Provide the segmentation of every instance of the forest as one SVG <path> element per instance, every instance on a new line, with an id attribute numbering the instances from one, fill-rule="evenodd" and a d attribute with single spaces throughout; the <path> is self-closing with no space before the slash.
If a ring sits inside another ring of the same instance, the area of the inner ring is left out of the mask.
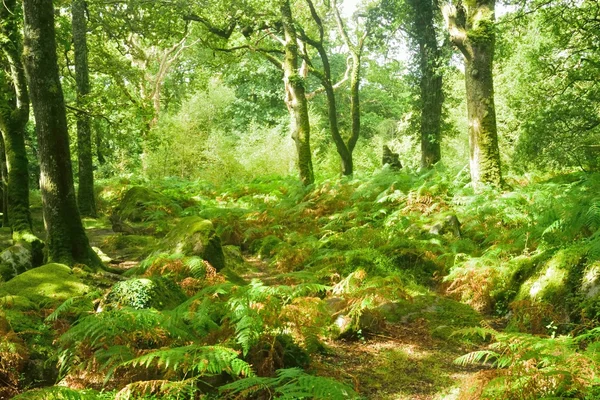
<path id="1" fill-rule="evenodd" d="M 600 399 L 600 1 L 591 0 L 1 0 L 0 21 L 0 400 L 274 399 L 477 400 Z"/>

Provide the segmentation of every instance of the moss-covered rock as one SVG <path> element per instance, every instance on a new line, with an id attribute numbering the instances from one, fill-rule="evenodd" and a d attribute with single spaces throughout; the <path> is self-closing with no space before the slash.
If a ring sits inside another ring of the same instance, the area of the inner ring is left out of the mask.
<path id="1" fill-rule="evenodd" d="M 72 272 L 71 268 L 63 264 L 51 263 L 27 271 L 0 285 L 0 301 L 11 301 L 11 296 L 18 296 L 26 299 L 35 304 L 46 303 L 57 304 L 71 297 L 83 295 L 90 290 L 89 286 L 83 283 L 81 279 Z"/>
<path id="2" fill-rule="evenodd" d="M 6 249 L 0 253 L 0 276 L 2 280 L 7 281 L 20 274 L 32 268 L 32 253 L 25 245 L 17 244 Z"/>
<path id="3" fill-rule="evenodd" d="M 134 186 L 126 192 L 119 205 L 115 208 L 114 212 L 122 220 L 126 220 L 134 222 L 139 222 L 169 216 L 177 216 L 181 211 L 181 207 L 165 196 L 159 193 L 142 186 Z"/>
<path id="4" fill-rule="evenodd" d="M 225 259 L 220 239 L 215 230 L 211 221 L 195 216 L 190 216 L 182 219 L 171 231 L 165 238 L 161 245 L 161 251 L 169 253 L 180 253 L 189 256 L 198 256 L 207 261 L 218 271 L 225 267 Z"/>
<path id="5" fill-rule="evenodd" d="M 558 251 L 544 263 L 540 264 L 534 274 L 522 284 L 516 297 L 516 301 L 523 300 L 529 300 L 551 304 L 564 307 L 567 306 L 564 300 L 570 294 L 574 293 L 579 290 L 579 283 L 573 281 L 578 281 L 584 267 L 586 250 L 584 246 L 572 246 Z"/>
<path id="6" fill-rule="evenodd" d="M 138 309 L 153 308 L 161 310 L 164 309 L 172 309 L 187 299 L 181 288 L 173 281 L 167 278 L 161 277 L 150 277 L 146 278 L 135 278 L 116 283 L 111 289 L 106 298 L 103 308 L 115 308 L 130 307 Z"/>
<path id="7" fill-rule="evenodd" d="M 117 234 L 108 236 L 102 241 L 101 246 L 102 250 L 107 253 L 116 256 L 128 259 L 140 260 L 147 256 L 155 250 L 158 242 L 157 239 L 151 236 L 137 235 L 128 235 Z"/>

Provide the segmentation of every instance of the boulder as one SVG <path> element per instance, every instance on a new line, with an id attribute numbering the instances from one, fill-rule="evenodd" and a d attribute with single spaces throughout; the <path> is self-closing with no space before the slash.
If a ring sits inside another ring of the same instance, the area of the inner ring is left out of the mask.
<path id="1" fill-rule="evenodd" d="M 382 162 L 382 166 L 389 165 L 391 169 L 399 170 L 402 169 L 402 165 L 399 159 L 399 154 L 397 153 L 392 152 L 388 146 L 384 144 L 383 149 Z"/>
<path id="2" fill-rule="evenodd" d="M 225 258 L 220 239 L 215 230 L 211 221 L 195 216 L 190 216 L 182 219 L 167 235 L 164 239 L 160 247 L 160 251 L 168 253 L 180 253 L 189 256 L 197 256 L 207 261 L 218 271 L 225 267 Z"/>
<path id="3" fill-rule="evenodd" d="M 150 277 L 146 278 L 133 278 L 125 281 L 117 282 L 111 289 L 105 298 L 102 307 L 104 309 L 130 307 L 137 309 L 153 308 L 161 310 L 166 309 L 171 309 L 184 302 L 187 298 L 180 287 L 176 283 L 169 279 L 164 277 Z"/>
<path id="4" fill-rule="evenodd" d="M 181 211 L 181 207 L 165 196 L 157 192 L 142 186 L 136 186 L 129 189 L 125 194 L 120 203 L 114 210 L 115 219 L 122 221 L 129 220 L 127 221 L 138 222 L 154 219 L 151 214 L 156 212 L 168 215 L 178 215 Z"/>
<path id="5" fill-rule="evenodd" d="M 16 244 L 6 249 L 0 253 L 0 276 L 5 282 L 20 274 L 32 268 L 33 266 L 32 253 L 27 247 L 21 244 Z"/>
<path id="6" fill-rule="evenodd" d="M 34 304 L 47 303 L 54 305 L 59 304 L 71 297 L 80 296 L 90 291 L 90 287 L 83 283 L 79 277 L 75 275 L 69 267 L 63 264 L 51 263 L 35 268 L 29 270 L 0 285 L 0 303 L 5 302 L 10 302 L 15 299 L 19 298 L 25 298 Z M 21 299 L 20 302 L 25 302 Z"/>

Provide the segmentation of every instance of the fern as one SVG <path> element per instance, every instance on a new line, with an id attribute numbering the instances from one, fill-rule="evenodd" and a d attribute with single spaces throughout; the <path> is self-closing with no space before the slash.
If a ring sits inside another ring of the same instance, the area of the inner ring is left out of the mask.
<path id="1" fill-rule="evenodd" d="M 94 311 L 94 306 L 92 298 L 97 297 L 98 292 L 94 292 L 85 296 L 77 296 L 69 298 L 56 308 L 51 314 L 46 317 L 45 322 L 53 322 L 57 320 L 60 316 L 68 312 L 74 311 L 79 313 L 84 312 L 88 313 Z"/>
<path id="2" fill-rule="evenodd" d="M 282 369 L 277 371 L 277 376 L 273 378 L 267 377 L 251 377 L 234 382 L 221 387 L 219 391 L 223 394 L 231 395 L 242 393 L 246 396 L 250 394 L 259 392 L 263 390 L 272 390 L 276 395 L 275 399 L 285 400 L 308 399 L 320 400 L 339 399 L 359 399 L 359 397 L 353 389 L 344 384 L 329 378 L 320 377 L 307 374 L 302 370 L 297 368 L 290 368 L 288 369 Z"/>
<path id="3" fill-rule="evenodd" d="M 14 397 L 13 400 L 101 400 L 107 398 L 92 390 L 79 391 L 59 386 L 54 386 L 46 388 L 30 390 Z"/>
<path id="4" fill-rule="evenodd" d="M 183 347 L 164 349 L 151 352 L 126 362 L 121 365 L 126 366 L 141 366 L 147 368 L 154 366 L 164 370 L 181 372 L 185 374 L 194 373 L 201 376 L 208 375 L 214 375 L 225 372 L 233 376 L 251 376 L 253 373 L 249 364 L 238 358 L 238 352 L 229 348 L 221 346 L 206 346 L 191 345 Z"/>

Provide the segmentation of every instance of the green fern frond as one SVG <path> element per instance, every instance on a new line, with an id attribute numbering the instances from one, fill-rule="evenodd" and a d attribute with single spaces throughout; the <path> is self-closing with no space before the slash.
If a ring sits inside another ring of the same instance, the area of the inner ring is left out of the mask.
<path id="1" fill-rule="evenodd" d="M 220 392 L 230 395 L 241 393 L 247 395 L 258 392 L 262 390 L 272 389 L 276 394 L 276 399 L 286 400 L 307 399 L 321 400 L 336 399 L 358 399 L 359 397 L 353 389 L 346 385 L 333 379 L 306 374 L 304 371 L 298 368 L 290 368 L 288 369 L 282 369 L 277 371 L 277 376 L 273 378 L 265 377 L 251 377 L 244 379 L 225 385 L 220 388 Z"/>
<path id="2" fill-rule="evenodd" d="M 238 358 L 239 355 L 237 351 L 223 346 L 206 346 L 190 345 L 182 347 L 165 349 L 150 352 L 134 359 L 124 362 L 122 366 L 141 366 L 147 368 L 154 366 L 164 370 L 186 373 L 193 372 L 201 376 L 208 375 L 214 375 L 225 372 L 233 376 L 251 376 L 253 373 L 249 364 Z"/>
<path id="3" fill-rule="evenodd" d="M 57 320 L 61 315 L 71 311 L 87 312 L 91 312 L 95 309 L 92 301 L 90 295 L 83 296 L 77 296 L 69 298 L 56 308 L 51 314 L 46 317 L 45 322 L 53 322 Z M 97 292 L 93 293 L 97 295 Z"/>
<path id="4" fill-rule="evenodd" d="M 482 351 L 477 351 L 466 354 L 455 359 L 454 363 L 461 366 L 466 366 L 475 364 L 480 363 L 487 363 L 491 362 L 495 366 L 501 355 L 493 351 L 485 350 L 480 350 Z"/>
<path id="5" fill-rule="evenodd" d="M 138 381 L 128 384 L 115 395 L 115 400 L 129 400 L 135 398 L 147 398 L 144 396 L 153 394 L 163 399 L 192 399 L 197 391 L 197 381 L 194 377 L 180 381 L 159 380 L 143 381 Z"/>
<path id="6" fill-rule="evenodd" d="M 79 391 L 59 386 L 54 386 L 46 388 L 30 390 L 14 397 L 13 400 L 92 400 L 101 399 L 100 395 L 96 392 L 92 390 Z"/>

